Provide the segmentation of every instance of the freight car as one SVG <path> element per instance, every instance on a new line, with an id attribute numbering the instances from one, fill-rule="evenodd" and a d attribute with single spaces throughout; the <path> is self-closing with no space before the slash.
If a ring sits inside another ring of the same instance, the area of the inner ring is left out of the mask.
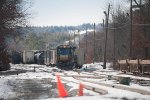
<path id="1" fill-rule="evenodd" d="M 11 59 L 10 59 L 12 64 L 18 64 L 22 63 L 25 64 L 44 64 L 44 51 L 38 50 L 28 50 L 26 51 L 21 52 L 13 51 L 11 53 Z"/>
<path id="2" fill-rule="evenodd" d="M 39 52 L 35 52 L 34 55 L 34 63 L 37 64 L 43 65 L 44 63 L 44 51 L 37 51 Z"/>
<path id="3" fill-rule="evenodd" d="M 68 45 L 61 45 L 57 47 L 57 67 L 61 68 L 62 69 L 70 69 L 77 68 L 81 68 L 84 63 L 84 50 L 80 49 L 77 49 L 76 47 Z"/>
<path id="4" fill-rule="evenodd" d="M 30 50 L 28 51 L 24 51 L 23 54 L 23 63 L 26 64 L 34 64 L 35 63 L 34 56 L 34 51 Z"/>
<path id="5" fill-rule="evenodd" d="M 20 64 L 22 61 L 22 55 L 21 57 L 22 53 L 21 52 L 13 51 L 11 53 L 11 60 L 12 64 Z"/>
<path id="6" fill-rule="evenodd" d="M 52 66 L 56 66 L 56 59 L 57 61 L 56 56 L 56 49 L 50 49 L 52 50 L 48 50 L 44 51 L 44 64 L 48 66 L 48 65 Z"/>

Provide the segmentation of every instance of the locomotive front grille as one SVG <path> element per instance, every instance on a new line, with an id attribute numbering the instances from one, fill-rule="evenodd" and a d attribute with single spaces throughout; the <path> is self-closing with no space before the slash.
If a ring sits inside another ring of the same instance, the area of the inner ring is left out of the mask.
<path id="1" fill-rule="evenodd" d="M 65 61 L 69 60 L 69 56 L 67 55 L 60 55 L 60 59 L 61 61 Z"/>

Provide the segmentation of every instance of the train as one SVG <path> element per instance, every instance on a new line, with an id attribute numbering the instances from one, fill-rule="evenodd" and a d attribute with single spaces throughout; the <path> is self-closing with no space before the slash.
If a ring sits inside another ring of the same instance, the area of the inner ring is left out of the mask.
<path id="1" fill-rule="evenodd" d="M 59 68 L 64 69 L 68 69 L 81 68 L 84 63 L 85 59 L 85 50 L 81 48 L 78 48 L 74 46 L 68 45 L 58 45 L 56 49 L 46 50 L 41 51 L 37 50 L 31 50 L 25 51 L 21 53 L 16 53 L 15 52 L 13 56 L 16 56 L 14 57 L 12 57 L 12 63 L 17 64 L 19 63 L 20 60 L 20 63 L 29 64 L 38 64 L 50 66 L 57 66 Z M 18 55 L 20 54 L 20 56 Z M 19 58 L 16 58 L 17 57 Z M 15 61 L 16 60 L 18 61 Z"/>
<path id="2" fill-rule="evenodd" d="M 44 60 L 46 65 L 54 66 L 58 66 L 56 67 L 63 69 L 68 69 L 81 68 L 84 63 L 85 59 L 85 50 L 81 48 L 77 48 L 73 46 L 69 45 L 58 45 L 56 49 L 50 50 L 45 51 L 45 60 Z"/>

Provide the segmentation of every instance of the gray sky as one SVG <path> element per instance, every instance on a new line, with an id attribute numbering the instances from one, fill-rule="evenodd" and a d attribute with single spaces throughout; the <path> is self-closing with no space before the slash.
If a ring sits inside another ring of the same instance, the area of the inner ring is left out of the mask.
<path id="1" fill-rule="evenodd" d="M 83 23 L 100 23 L 104 17 L 103 11 L 107 8 L 108 2 L 112 1 L 111 2 L 113 3 L 119 0 L 34 0 L 32 10 L 34 13 L 33 17 L 30 21 L 31 25 L 38 26 L 44 26 L 59 25 L 57 26 L 64 25 L 79 25 Z"/>

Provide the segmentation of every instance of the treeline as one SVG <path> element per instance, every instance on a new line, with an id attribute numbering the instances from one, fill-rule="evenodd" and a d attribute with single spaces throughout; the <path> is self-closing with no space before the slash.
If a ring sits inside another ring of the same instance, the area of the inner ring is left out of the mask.
<path id="1" fill-rule="evenodd" d="M 93 61 L 95 57 L 95 61 L 103 61 L 104 59 L 104 46 L 106 35 L 106 29 L 108 29 L 107 39 L 106 56 L 107 61 L 117 61 L 117 59 L 139 59 L 137 58 L 144 59 L 150 59 L 150 16 L 149 18 L 150 12 L 150 1 L 148 0 L 142 0 L 140 3 L 140 0 L 132 0 L 132 16 L 130 12 L 131 11 L 130 7 L 124 7 L 124 5 L 120 3 L 118 6 L 113 7 L 113 4 L 109 4 L 111 5 L 109 16 L 109 23 L 107 28 L 105 22 L 104 23 L 103 31 L 97 32 L 96 31 L 95 46 L 95 54 L 94 51 L 94 36 L 93 32 L 89 33 L 90 32 L 86 33 L 89 35 L 84 35 L 84 39 L 81 42 L 80 48 L 81 47 L 86 48 L 86 36 L 87 38 L 87 61 L 88 63 L 93 62 Z M 129 1 L 124 1 L 124 4 L 129 5 L 131 4 L 131 0 Z M 107 8 L 106 11 L 108 10 Z M 131 22 L 132 19 L 132 24 Z M 132 27 L 132 31 L 131 29 Z"/>
<path id="2" fill-rule="evenodd" d="M 86 26 L 88 29 L 93 29 L 93 25 L 90 23 L 86 23 L 78 26 L 32 26 L 28 27 L 28 29 L 30 32 L 31 33 L 39 34 L 46 33 L 50 34 L 57 33 L 65 33 L 70 31 L 79 30 L 77 29 L 82 30 L 84 30 Z"/>
<path id="3" fill-rule="evenodd" d="M 52 26 L 34 27 L 36 26 L 28 27 L 24 27 L 18 30 L 21 33 L 15 37 L 11 37 L 7 38 L 7 42 L 8 46 L 9 49 L 17 51 L 30 50 L 42 50 L 46 49 L 46 48 L 48 44 L 49 49 L 55 49 L 56 47 L 57 46 L 64 43 L 66 41 L 68 41 L 74 38 L 74 32 L 77 32 L 77 30 L 85 30 L 85 26 L 86 27 L 89 29 L 93 29 L 93 24 L 87 23 L 88 24 L 84 24 L 77 26 Z M 99 23 L 97 26 L 97 30 L 100 25 Z"/>

